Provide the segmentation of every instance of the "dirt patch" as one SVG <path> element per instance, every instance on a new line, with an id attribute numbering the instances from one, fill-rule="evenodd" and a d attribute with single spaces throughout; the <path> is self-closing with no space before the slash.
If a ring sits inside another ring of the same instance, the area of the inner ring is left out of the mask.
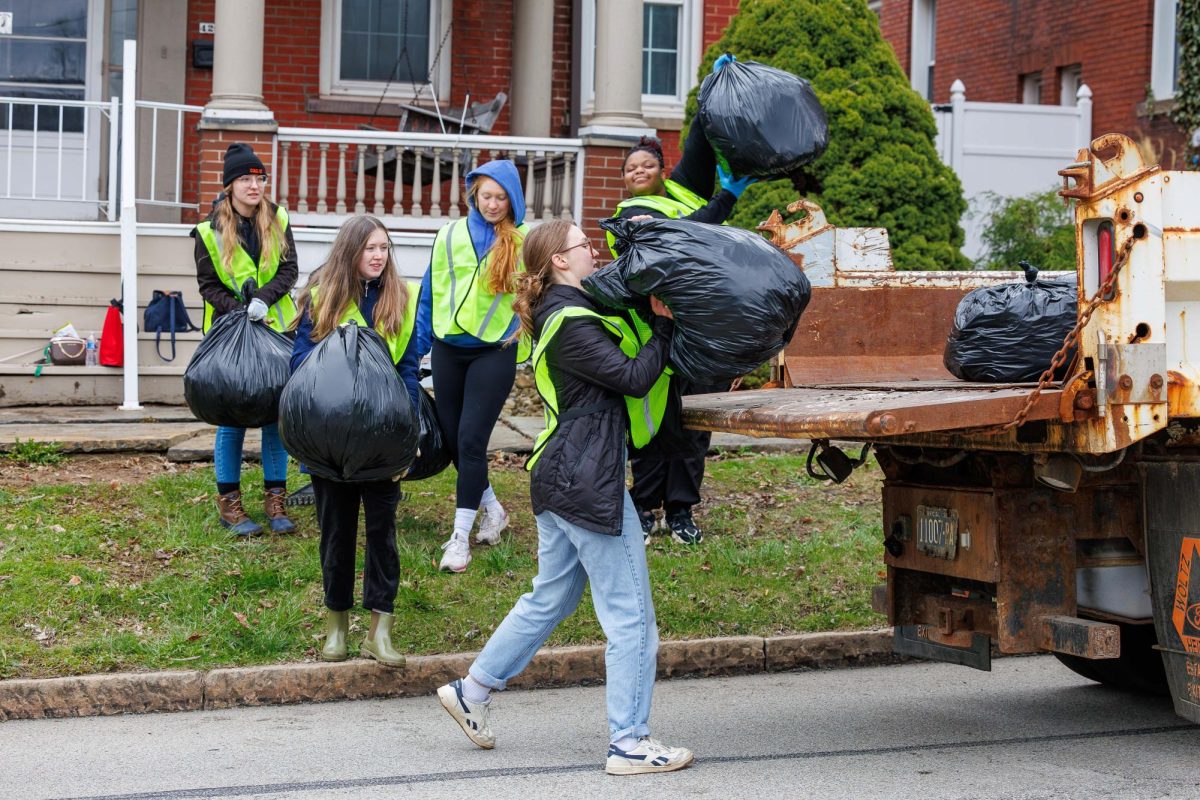
<path id="1" fill-rule="evenodd" d="M 110 484 L 114 482 L 122 484 L 141 483 L 159 476 L 177 474 L 208 466 L 203 463 L 178 464 L 168 461 L 165 456 L 146 454 L 129 455 L 121 454 L 93 454 L 69 456 L 56 465 L 24 465 L 0 460 L 0 488 L 18 488 L 34 486 L 95 484 L 99 483 Z"/>

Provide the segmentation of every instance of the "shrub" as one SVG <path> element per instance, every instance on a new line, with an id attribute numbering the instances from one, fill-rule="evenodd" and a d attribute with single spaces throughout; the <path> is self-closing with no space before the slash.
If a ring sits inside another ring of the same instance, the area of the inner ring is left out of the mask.
<path id="1" fill-rule="evenodd" d="M 832 224 L 851 227 L 887 227 L 898 270 L 965 269 L 971 265 L 959 250 L 965 238 L 959 221 L 967 206 L 955 173 L 939 159 L 934 147 L 936 125 L 928 103 L 912 90 L 889 44 L 882 37 L 876 17 L 863 0 L 744 0 L 721 38 L 708 49 L 699 71 L 703 78 L 721 52 L 733 52 L 739 59 L 760 61 L 809 79 L 827 113 L 830 125 L 830 144 L 825 153 L 794 177 L 803 181 L 805 196 L 821 205 Z M 732 223 L 751 229 L 775 208 L 781 208 L 797 198 L 797 191 L 786 180 L 752 185 L 740 199 Z M 697 112 L 696 89 L 688 100 L 688 120 Z"/>
<path id="2" fill-rule="evenodd" d="M 993 193 L 986 193 L 982 200 L 987 218 L 981 237 L 985 251 L 978 263 L 986 269 L 1018 269 L 1018 261 L 1025 260 L 1042 270 L 1075 270 L 1075 237 L 1071 214 L 1055 189 L 1019 197 L 1003 198 Z"/>

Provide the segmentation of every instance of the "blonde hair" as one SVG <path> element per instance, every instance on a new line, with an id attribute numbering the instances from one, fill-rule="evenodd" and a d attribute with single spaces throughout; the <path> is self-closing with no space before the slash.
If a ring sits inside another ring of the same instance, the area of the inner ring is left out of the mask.
<path id="1" fill-rule="evenodd" d="M 360 259 L 372 234 L 379 230 L 387 234 L 387 229 L 379 219 L 369 215 L 356 215 L 347 220 L 339 230 L 326 261 L 311 275 L 299 299 L 300 313 L 291 327 L 296 328 L 306 310 L 313 322 L 311 337 L 314 342 L 324 339 L 339 325 L 343 315 L 361 293 L 361 277 L 358 270 Z M 379 295 L 373 310 L 374 329 L 385 337 L 394 335 L 402 328 L 408 301 L 408 287 L 398 274 L 389 241 L 387 262 L 379 278 Z M 318 301 L 313 304 L 311 288 L 320 286 Z"/>
<path id="2" fill-rule="evenodd" d="M 257 230 L 260 247 L 259 264 L 269 260 L 273 257 L 278 257 L 281 261 L 287 254 L 287 240 L 277 215 L 270 202 L 264 198 L 259 201 L 252 220 Z M 217 204 L 214 214 L 214 225 L 221 240 L 220 257 L 221 264 L 213 266 L 228 276 L 232 276 L 232 262 L 236 248 L 239 244 L 238 224 L 232 198 L 233 183 L 224 186 L 225 200 Z"/>
<path id="3" fill-rule="evenodd" d="M 525 237 L 523 249 L 526 269 L 518 276 L 513 308 L 520 321 L 520 327 L 514 336 L 535 335 L 533 316 L 542 301 L 546 288 L 554 282 L 552 278 L 553 272 L 552 257 L 566 248 L 570 230 L 575 226 L 572 221 L 560 219 L 542 223 Z"/>
<path id="4" fill-rule="evenodd" d="M 517 282 L 514 275 L 521 270 L 521 259 L 519 254 L 524 236 L 518 229 L 515 222 L 511 196 L 506 216 L 495 224 L 495 239 L 486 256 L 488 263 L 485 278 L 485 286 L 490 293 L 498 295 L 513 292 Z M 476 180 L 471 185 L 468 194 L 471 205 L 478 209 L 477 195 L 482 180 Z"/>

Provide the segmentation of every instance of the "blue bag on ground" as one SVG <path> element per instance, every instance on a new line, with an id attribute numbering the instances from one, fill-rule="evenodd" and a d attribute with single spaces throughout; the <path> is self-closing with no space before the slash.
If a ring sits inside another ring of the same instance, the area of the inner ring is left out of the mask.
<path id="1" fill-rule="evenodd" d="M 339 482 L 359 482 L 388 480 L 403 475 L 414 461 L 418 440 L 418 425 L 407 389 L 403 385 L 382 339 L 373 331 L 351 323 L 340 326 L 317 344 L 288 382 L 280 401 L 279 432 L 286 450 L 314 474 Z"/>
<path id="2" fill-rule="evenodd" d="M 1026 274 L 1026 282 L 979 288 L 968 293 L 959 303 L 944 352 L 944 365 L 955 376 L 967 381 L 998 383 L 1023 383 L 1037 381 L 1077 321 L 1077 279 L 1073 274 L 1062 280 L 1038 280 L 1037 269 L 1022 263 Z M 1061 381 L 1075 354 L 1069 353 L 1066 361 L 1055 377 Z"/>
<path id="3" fill-rule="evenodd" d="M 402 480 L 409 481 L 423 480 L 434 476 L 445 470 L 452 462 L 451 454 L 443 438 L 434 400 L 424 388 L 420 387 L 418 391 L 419 401 L 418 415 L 419 427 L 419 441 L 418 454 L 408 472 L 403 476 Z"/>
<path id="4" fill-rule="evenodd" d="M 197 418 L 212 425 L 245 428 L 257 428 L 277 422 L 280 396 L 289 378 L 292 343 L 289 338 L 260 322 L 251 321 L 244 309 L 236 309 L 217 318 L 191 358 L 184 374 L 184 395 L 187 404 Z"/>
<path id="5" fill-rule="evenodd" d="M 828 122 L 825 112 L 808 81 L 790 73 L 753 61 L 734 61 L 704 79 L 698 94 L 700 124 L 715 152 L 735 176 L 750 176 L 766 179 L 782 177 L 819 157 L 828 144 Z"/>
<path id="6" fill-rule="evenodd" d="M 646 320 L 651 319 L 648 296 L 655 295 L 669 307 L 676 321 L 670 352 L 670 363 L 678 373 L 698 384 L 723 384 L 751 371 L 774 357 L 790 340 L 811 295 L 809 280 L 787 255 L 755 233 L 734 227 L 665 219 L 644 220 L 612 219 L 599 222 L 618 239 L 619 258 L 583 280 L 584 289 L 600 303 L 615 308 L 633 308 Z"/>

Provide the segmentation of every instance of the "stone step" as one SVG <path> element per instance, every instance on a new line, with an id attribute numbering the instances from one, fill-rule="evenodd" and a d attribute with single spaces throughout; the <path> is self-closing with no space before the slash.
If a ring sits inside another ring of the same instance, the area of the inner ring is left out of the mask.
<path id="1" fill-rule="evenodd" d="M 160 422 L 131 425 L 124 423 L 79 423 L 33 424 L 21 423 L 0 426 L 0 451 L 9 449 L 19 441 L 55 442 L 61 444 L 63 451 L 73 453 L 116 452 L 166 452 L 174 445 L 212 429 L 207 423 L 193 422 Z"/>
<path id="2" fill-rule="evenodd" d="M 46 329 L 20 330 L 16 329 L 0 329 L 0 364 L 26 365 L 42 359 L 42 351 L 54 331 Z M 155 344 L 156 333 L 138 333 L 139 364 L 145 367 L 174 365 L 180 363 L 186 365 L 203 337 L 200 332 L 176 333 L 175 359 L 169 363 L 158 355 Z M 171 354 L 170 336 L 163 334 L 160 348 L 165 357 Z M 90 332 L 99 337 L 102 329 L 82 328 L 76 328 L 85 339 Z"/>
<path id="3" fill-rule="evenodd" d="M 35 367 L 0 364 L 0 407 L 31 405 L 120 405 L 125 393 L 121 368 L 44 366 L 40 376 L 35 377 Z M 152 367 L 144 367 L 139 370 L 139 402 L 176 405 L 183 403 L 183 375 L 185 364 Z"/>

